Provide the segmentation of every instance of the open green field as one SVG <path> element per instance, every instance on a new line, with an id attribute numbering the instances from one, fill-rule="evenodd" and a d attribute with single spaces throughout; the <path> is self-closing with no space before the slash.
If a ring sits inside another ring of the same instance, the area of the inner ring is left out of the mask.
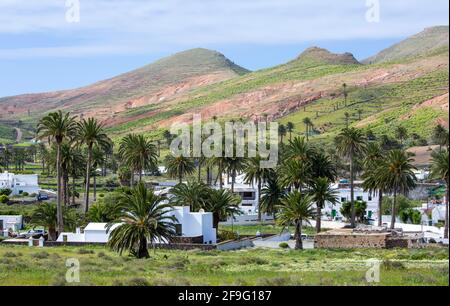
<path id="1" fill-rule="evenodd" d="M 448 249 L 396 250 L 307 250 L 303 251 L 285 250 L 250 249 L 226 252 L 216 251 L 171 251 L 161 250 L 151 251 L 151 259 L 136 259 L 126 256 L 120 256 L 103 247 L 60 247 L 39 249 L 22 246 L 10 246 L 0 245 L 0 285 L 71 285 L 64 280 L 67 269 L 65 264 L 67 259 L 72 258 L 79 260 L 80 266 L 80 282 L 75 285 L 276 285 L 370 285 L 366 282 L 367 260 L 375 258 L 381 260 L 380 283 L 371 285 L 442 285 L 449 286 L 449 274 Z"/>

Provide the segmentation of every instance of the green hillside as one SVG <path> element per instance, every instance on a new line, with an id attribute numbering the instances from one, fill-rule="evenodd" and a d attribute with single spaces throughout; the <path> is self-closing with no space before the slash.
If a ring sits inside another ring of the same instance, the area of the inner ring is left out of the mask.
<path id="1" fill-rule="evenodd" d="M 362 62 L 367 64 L 380 63 L 399 60 L 432 53 L 436 51 L 448 50 L 449 42 L 449 26 L 438 26 L 425 29 L 424 31 L 404 40 L 397 44 L 393 45 L 393 46 L 382 51 L 376 55 L 365 60 Z"/>

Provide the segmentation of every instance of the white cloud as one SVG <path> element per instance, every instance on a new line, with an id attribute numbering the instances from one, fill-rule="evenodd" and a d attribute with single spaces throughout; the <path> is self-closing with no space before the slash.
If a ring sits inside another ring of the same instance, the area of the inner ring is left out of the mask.
<path id="1" fill-rule="evenodd" d="M 43 33 L 48 36 L 70 35 L 76 41 L 83 39 L 91 40 L 88 47 L 78 47 L 87 53 L 102 49 L 102 46 L 94 47 L 99 42 L 112 48 L 108 52 L 137 52 L 157 46 L 171 46 L 242 43 L 275 44 L 301 43 L 308 41 L 331 40 L 342 40 L 362 38 L 385 38 L 400 37 L 412 34 L 427 26 L 448 23 L 448 0 L 433 0 L 433 4 L 426 0 L 380 0 L 381 8 L 381 23 L 372 24 L 365 21 L 366 0 L 348 0 L 342 1 L 324 0 L 192 0 L 81 0 L 81 23 L 66 23 L 65 18 L 65 0 L 0 0 L 0 33 L 16 34 L 23 33 Z M 41 55 L 54 54 L 53 49 L 39 49 Z M 13 51 L 3 50 L 0 54 L 4 56 Z M 18 53 L 27 54 L 27 50 Z"/>

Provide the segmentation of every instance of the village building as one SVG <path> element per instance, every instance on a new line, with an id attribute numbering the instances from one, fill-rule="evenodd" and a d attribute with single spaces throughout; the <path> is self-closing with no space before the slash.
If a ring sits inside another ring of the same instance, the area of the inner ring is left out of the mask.
<path id="1" fill-rule="evenodd" d="M 3 172 L 5 173 L 0 173 L 0 189 L 9 189 L 12 191 L 11 195 L 17 195 L 27 192 L 25 193 L 31 194 L 35 194 L 39 193 L 40 188 L 38 182 L 38 174 L 16 174 L 8 172 Z"/>

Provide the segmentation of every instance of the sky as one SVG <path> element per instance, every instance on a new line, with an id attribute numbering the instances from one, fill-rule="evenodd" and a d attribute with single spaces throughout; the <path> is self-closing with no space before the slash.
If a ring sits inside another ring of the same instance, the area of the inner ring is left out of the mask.
<path id="1" fill-rule="evenodd" d="M 296 57 L 305 49 L 311 46 L 319 46 L 338 53 L 351 52 L 360 61 L 395 43 L 428 27 L 438 25 L 448 25 L 449 2 L 445 0 L 219 0 L 0 0 L 0 97 L 20 94 L 76 88 L 132 70 L 174 53 L 192 48 L 201 47 L 219 51 L 236 63 L 250 70 L 255 70 L 283 63 Z"/>

